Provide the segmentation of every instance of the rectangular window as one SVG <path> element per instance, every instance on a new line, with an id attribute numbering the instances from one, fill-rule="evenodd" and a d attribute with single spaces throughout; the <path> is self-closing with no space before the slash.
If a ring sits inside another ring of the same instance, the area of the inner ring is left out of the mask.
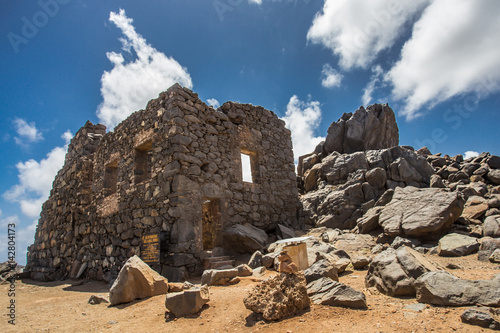
<path id="1" fill-rule="evenodd" d="M 254 183 L 258 183 L 259 176 L 258 165 L 257 153 L 255 152 L 244 149 L 241 149 L 241 156 L 242 178 L 243 182 Z"/>
<path id="2" fill-rule="evenodd" d="M 150 141 L 142 145 L 135 148 L 134 179 L 134 183 L 138 184 L 151 178 L 151 164 L 152 142 Z"/>
<path id="3" fill-rule="evenodd" d="M 243 153 L 241 153 L 242 173 L 242 178 L 244 182 L 248 182 L 252 183 L 253 181 L 251 167 L 251 159 L 250 155 L 247 155 Z"/>
<path id="4" fill-rule="evenodd" d="M 105 196 L 108 196 L 114 193 L 116 193 L 117 189 L 117 181 L 118 167 L 118 163 L 117 161 L 113 161 L 111 162 L 105 166 L 104 185 L 105 192 Z"/>

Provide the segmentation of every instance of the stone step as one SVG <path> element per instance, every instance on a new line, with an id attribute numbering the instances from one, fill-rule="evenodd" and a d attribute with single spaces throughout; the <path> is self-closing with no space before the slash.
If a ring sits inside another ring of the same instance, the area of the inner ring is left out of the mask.
<path id="1" fill-rule="evenodd" d="M 233 261 L 230 256 L 222 256 L 218 257 L 213 257 L 205 258 L 204 261 L 204 269 L 219 269 L 222 267 L 226 268 L 227 267 L 233 267 L 234 263 L 234 259 Z"/>

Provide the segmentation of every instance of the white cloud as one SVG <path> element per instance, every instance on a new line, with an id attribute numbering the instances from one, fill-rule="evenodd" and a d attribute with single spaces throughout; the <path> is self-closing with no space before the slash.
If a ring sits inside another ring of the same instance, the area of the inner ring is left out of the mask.
<path id="1" fill-rule="evenodd" d="M 217 99 L 213 98 L 209 99 L 207 99 L 207 101 L 208 105 L 214 107 L 212 108 L 217 109 L 220 105 L 219 101 Z"/>
<path id="2" fill-rule="evenodd" d="M 409 120 L 421 115 L 420 109 L 427 107 L 431 108 L 436 104 L 465 93 L 475 93 L 481 97 L 500 90 L 500 43 L 498 43 L 500 1 L 490 0 L 479 1 L 473 0 L 434 0 L 426 9 L 419 20 L 415 23 L 411 37 L 404 46 L 401 53 L 401 58 L 387 74 L 386 79 L 394 86 L 392 91 L 394 98 L 404 101 L 405 105 L 402 112 Z"/>
<path id="3" fill-rule="evenodd" d="M 373 98 L 373 93 L 379 86 L 383 84 L 382 80 L 384 72 L 381 66 L 379 65 L 375 65 L 377 66 L 372 67 L 372 74 L 370 78 L 370 80 L 366 87 L 363 89 L 363 93 L 362 100 L 363 105 L 368 106 L 371 102 Z"/>
<path id="4" fill-rule="evenodd" d="M 305 102 L 301 100 L 295 95 L 290 98 L 287 108 L 285 117 L 281 119 L 285 121 L 287 128 L 291 130 L 292 140 L 295 159 L 295 163 L 297 163 L 299 157 L 313 151 L 316 145 L 326 139 L 323 137 L 318 137 L 314 136 L 314 132 L 319 126 L 321 119 L 321 109 L 319 101 L 309 101 Z"/>
<path id="5" fill-rule="evenodd" d="M 14 137 L 16 144 L 23 145 L 36 142 L 43 140 L 43 136 L 36 127 L 35 122 L 27 123 L 24 119 L 16 118 L 14 122 L 18 136 Z"/>
<path id="6" fill-rule="evenodd" d="M 341 83 L 343 76 L 334 69 L 332 68 L 330 64 L 324 64 L 322 71 L 322 83 L 321 81 L 322 86 L 326 88 L 330 88 L 339 87 Z"/>
<path id="7" fill-rule="evenodd" d="M 262 0 L 248 0 L 250 4 L 251 3 L 252 3 L 260 5 L 262 4 Z"/>
<path id="8" fill-rule="evenodd" d="M 40 213 L 42 204 L 48 197 L 52 187 L 52 183 L 57 173 L 63 166 L 67 149 L 67 146 L 55 148 L 47 154 L 46 158 L 39 162 L 32 159 L 25 162 L 20 162 L 15 166 L 18 170 L 18 175 L 19 183 L 11 188 L 2 195 L 8 201 L 19 203 L 22 213 L 29 217 L 38 217 Z"/>
<path id="9" fill-rule="evenodd" d="M 9 224 L 13 224 L 16 226 L 14 228 L 10 228 L 15 230 L 15 247 L 16 245 L 15 257 L 17 264 L 25 265 L 26 261 L 27 247 L 34 243 L 34 237 L 38 221 L 36 220 L 32 221 L 32 223 L 25 227 L 22 226 L 22 223 L 17 215 L 13 215 L 0 220 L 0 239 L 5 240 L 5 241 L 0 242 L 0 262 L 7 261 L 8 257 L 8 235 L 7 228 Z"/>
<path id="10" fill-rule="evenodd" d="M 367 68 L 376 58 L 380 52 L 391 47 L 399 36 L 404 32 L 403 26 L 409 21 L 430 1 L 428 0 L 400 1 L 391 0 L 325 0 L 323 10 L 316 15 L 308 32 L 307 37 L 310 42 L 323 45 L 340 58 L 339 63 L 342 68 L 347 69 L 354 67 Z"/>
<path id="11" fill-rule="evenodd" d="M 132 48 L 137 56 L 136 60 L 129 62 L 125 62 L 123 55 L 113 52 L 106 53 L 108 58 L 114 66 L 110 72 L 105 71 L 101 78 L 101 94 L 104 100 L 98 108 L 97 115 L 100 121 L 109 128 L 113 128 L 133 112 L 145 107 L 150 99 L 157 97 L 159 93 L 165 90 L 175 83 L 179 83 L 184 86 L 192 88 L 192 82 L 189 73 L 174 59 L 153 48 L 141 35 L 136 32 L 131 20 L 125 15 L 125 11 L 121 9 L 118 13 L 111 12 L 109 20 L 115 24 L 122 32 L 125 38 L 120 38 L 124 51 L 131 53 Z"/>
<path id="12" fill-rule="evenodd" d="M 69 144 L 74 135 L 68 130 L 60 137 L 64 139 L 67 145 Z"/>
<path id="13" fill-rule="evenodd" d="M 479 153 L 475 151 L 466 151 L 464 154 L 464 159 L 469 159 L 467 158 L 475 157 L 479 156 Z"/>

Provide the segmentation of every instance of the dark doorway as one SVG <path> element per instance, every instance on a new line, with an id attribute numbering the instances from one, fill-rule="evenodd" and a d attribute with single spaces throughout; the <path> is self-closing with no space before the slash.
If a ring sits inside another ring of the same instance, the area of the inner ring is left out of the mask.
<path id="1" fill-rule="evenodd" d="M 220 199 L 204 199 L 202 205 L 202 232 L 203 250 L 210 250 L 217 246 L 218 246 L 218 234 L 220 230 L 221 220 L 220 203 Z"/>

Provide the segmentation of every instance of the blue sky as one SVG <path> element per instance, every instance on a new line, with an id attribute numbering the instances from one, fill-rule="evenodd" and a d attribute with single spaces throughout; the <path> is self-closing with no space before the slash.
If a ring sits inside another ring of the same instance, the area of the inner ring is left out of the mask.
<path id="1" fill-rule="evenodd" d="M 147 102 L 176 81 L 191 88 L 206 102 L 216 104 L 230 100 L 264 106 L 285 120 L 292 131 L 296 156 L 312 151 L 325 134 L 328 126 L 345 112 L 353 112 L 360 106 L 376 102 L 389 103 L 396 113 L 400 132 L 400 144 L 419 148 L 425 145 L 434 153 L 441 152 L 451 155 L 488 151 L 499 156 L 500 94 L 500 44 L 497 36 L 500 29 L 500 2 L 493 0 L 421 0 L 415 1 L 375 0 L 368 2 L 357 0 L 219 0 L 122 1 L 42 0 L 38 1 L 1 1 L 0 6 L 0 111 L 1 169 L 0 200 L 0 262 L 6 260 L 7 223 L 16 223 L 19 263 L 25 263 L 26 246 L 31 244 L 42 201 L 48 197 L 53 178 L 62 165 L 67 142 L 86 121 L 106 123 L 109 130 L 133 111 L 144 108 Z"/>

